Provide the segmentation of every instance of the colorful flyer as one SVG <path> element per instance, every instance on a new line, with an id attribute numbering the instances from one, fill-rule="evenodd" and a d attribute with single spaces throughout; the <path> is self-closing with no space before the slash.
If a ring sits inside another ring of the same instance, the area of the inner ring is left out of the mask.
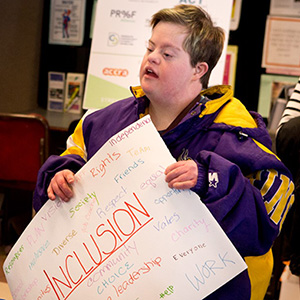
<path id="1" fill-rule="evenodd" d="M 48 72 L 48 96 L 47 109 L 50 111 L 57 111 L 62 112 L 64 107 L 65 89 L 65 73 L 61 72 Z"/>
<path id="2" fill-rule="evenodd" d="M 86 0 L 70 0 L 66 1 L 62 0 L 51 0 L 50 14 L 49 35 L 49 44 L 56 44 L 80 46 L 83 42 L 84 34 L 85 14 Z"/>
<path id="3" fill-rule="evenodd" d="M 85 74 L 81 73 L 67 73 L 66 86 L 65 98 L 64 105 L 64 111 L 67 112 L 73 113 L 77 113 L 77 114 L 82 112 L 82 97 L 84 88 Z"/>

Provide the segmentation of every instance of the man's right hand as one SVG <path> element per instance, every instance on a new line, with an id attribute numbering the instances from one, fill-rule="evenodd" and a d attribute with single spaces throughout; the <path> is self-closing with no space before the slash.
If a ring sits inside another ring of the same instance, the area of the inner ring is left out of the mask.
<path id="1" fill-rule="evenodd" d="M 70 199 L 73 195 L 72 187 L 71 186 L 74 181 L 74 174 L 72 171 L 68 170 L 63 170 L 58 172 L 57 172 L 54 177 L 53 177 L 47 190 L 48 196 L 50 200 L 55 200 L 57 196 L 61 198 L 61 200 L 65 201 L 69 201 Z"/>

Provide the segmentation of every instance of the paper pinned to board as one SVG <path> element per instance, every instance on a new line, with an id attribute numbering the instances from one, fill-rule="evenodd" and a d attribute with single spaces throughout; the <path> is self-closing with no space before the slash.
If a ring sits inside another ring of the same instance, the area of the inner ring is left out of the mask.
<path id="1" fill-rule="evenodd" d="M 265 37 L 263 50 L 262 67 L 266 68 L 271 71 L 274 70 L 279 73 L 296 75 L 300 75 L 300 61 L 299 57 L 300 39 L 300 18 L 275 16 L 268 16 L 266 24 Z"/>

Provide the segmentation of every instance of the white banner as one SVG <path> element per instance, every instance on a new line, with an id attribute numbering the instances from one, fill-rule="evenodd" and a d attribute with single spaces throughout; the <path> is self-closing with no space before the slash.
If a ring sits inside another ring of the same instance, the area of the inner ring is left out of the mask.
<path id="1" fill-rule="evenodd" d="M 225 59 L 227 45 L 231 18 L 232 6 L 232 0 L 140 0 L 112 0 L 108 1 L 98 0 L 95 22 L 93 32 L 93 39 L 91 49 L 83 107 L 86 109 L 91 108 L 102 108 L 116 101 L 130 96 L 129 86 L 139 85 L 139 70 L 142 59 L 146 50 L 146 43 L 149 39 L 151 35 L 150 20 L 152 15 L 163 8 L 169 7 L 173 7 L 178 4 L 189 4 L 200 5 L 209 13 L 216 24 L 225 30 L 226 38 L 224 50 L 219 62 L 212 73 L 209 85 L 222 84 L 224 71 Z"/>

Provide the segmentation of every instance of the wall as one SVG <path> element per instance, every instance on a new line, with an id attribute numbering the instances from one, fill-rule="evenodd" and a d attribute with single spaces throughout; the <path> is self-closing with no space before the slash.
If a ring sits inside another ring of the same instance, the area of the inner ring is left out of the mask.
<path id="1" fill-rule="evenodd" d="M 90 44 L 89 33 L 89 28 L 93 1 L 87 1 L 86 14 L 86 22 L 84 42 L 81 47 L 76 47 L 53 45 L 48 45 L 49 16 L 50 0 L 0 0 L 0 112 L 21 112 L 33 109 L 39 105 L 46 108 L 47 98 L 48 71 L 80 72 L 86 73 L 88 64 Z M 239 46 L 236 80 L 235 96 L 241 100 L 249 110 L 257 110 L 260 80 L 260 75 L 265 72 L 261 67 L 262 50 L 266 18 L 269 11 L 270 0 L 262 1 L 259 6 L 254 5 L 252 1 L 243 0 L 240 26 L 237 31 L 230 32 L 229 42 Z M 43 63 L 40 66 L 40 56 Z"/>
<path id="2" fill-rule="evenodd" d="M 257 110 L 258 106 L 259 91 L 260 85 L 260 76 L 265 73 L 265 69 L 261 68 L 266 19 L 268 14 L 269 14 L 270 0 L 259 1 L 259 5 L 253 1 L 243 0 L 242 5 L 240 25 L 237 31 L 230 31 L 229 43 L 233 45 L 238 45 L 238 57 L 236 75 L 235 96 L 240 100 L 241 100 L 248 110 Z"/>
<path id="3" fill-rule="evenodd" d="M 38 100 L 39 107 L 47 108 L 48 86 L 48 72 L 52 71 L 68 73 L 68 72 L 83 73 L 86 75 L 88 67 L 91 43 L 90 34 L 90 27 L 93 4 L 92 0 L 86 0 L 85 17 L 84 37 L 82 46 L 74 46 L 51 44 L 48 43 L 49 37 L 49 16 L 51 1 L 49 0 L 44 0 L 43 26 L 41 46 L 41 61 L 43 62 L 40 67 L 39 95 Z"/>
<path id="4" fill-rule="evenodd" d="M 37 107 L 38 99 L 39 70 L 43 13 L 43 5 L 44 1 L 38 0 L 1 0 L 0 3 L 0 93 L 0 112 L 19 112 L 31 110 Z"/>

